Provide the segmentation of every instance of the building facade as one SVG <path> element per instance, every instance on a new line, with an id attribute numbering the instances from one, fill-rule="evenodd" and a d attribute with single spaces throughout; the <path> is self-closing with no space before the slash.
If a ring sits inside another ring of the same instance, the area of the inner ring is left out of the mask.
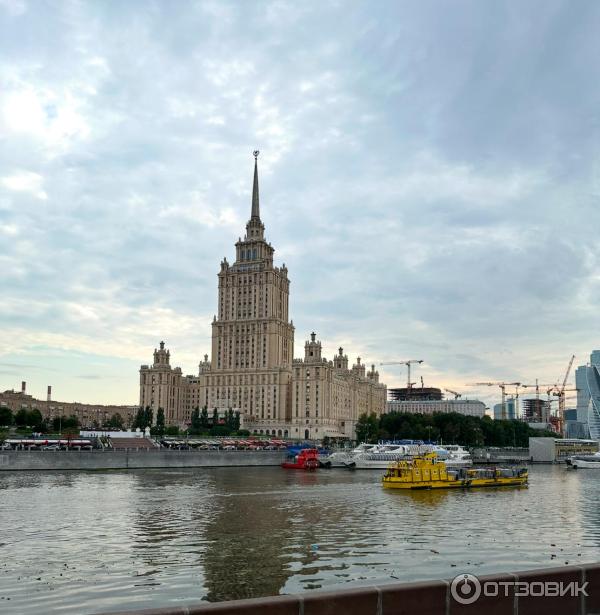
<path id="1" fill-rule="evenodd" d="M 140 406 L 156 409 L 163 407 L 168 424 L 189 425 L 193 409 L 205 407 L 222 415 L 230 408 L 240 412 L 244 428 L 254 433 L 300 438 L 353 437 L 356 420 L 362 412 L 384 413 L 386 390 L 374 368 L 367 373 L 360 360 L 349 370 L 347 357 L 341 353 L 330 362 L 321 357 L 321 346 L 314 333 L 306 344 L 304 359 L 294 360 L 294 326 L 289 317 L 289 296 L 290 282 L 286 265 L 274 266 L 274 248 L 265 240 L 265 228 L 260 217 L 257 154 L 255 158 L 251 213 L 244 238 L 235 243 L 236 258 L 232 264 L 223 258 L 218 275 L 217 313 L 212 322 L 211 360 L 205 355 L 196 376 L 183 376 L 181 369 L 170 366 L 170 353 L 162 341 L 154 353 L 154 364 L 140 366 Z"/>
<path id="2" fill-rule="evenodd" d="M 458 399 L 454 400 L 429 400 L 407 401 L 387 401 L 387 412 L 393 412 L 419 414 L 450 413 L 457 413 L 469 416 L 473 416 L 484 417 L 486 408 L 483 402 L 476 400 L 465 400 Z"/>

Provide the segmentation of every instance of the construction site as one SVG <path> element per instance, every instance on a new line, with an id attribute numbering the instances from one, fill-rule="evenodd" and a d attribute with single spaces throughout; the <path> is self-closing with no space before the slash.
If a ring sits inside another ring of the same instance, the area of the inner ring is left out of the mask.
<path id="1" fill-rule="evenodd" d="M 563 436 L 574 434 L 578 437 L 585 436 L 585 428 L 578 423 L 576 430 L 572 425 L 577 414 L 574 408 L 578 397 L 569 395 L 576 393 L 580 390 L 568 383 L 576 355 L 572 355 L 564 372 L 555 383 L 541 382 L 537 379 L 532 382 L 516 379 L 512 381 L 484 381 L 464 384 L 474 395 L 481 394 L 485 387 L 498 387 L 501 401 L 494 406 L 493 418 L 503 420 L 521 420 L 528 423 L 532 428 L 551 431 Z M 437 412 L 455 412 L 466 415 L 481 416 L 493 414 L 483 402 L 476 399 L 467 399 L 465 394 L 449 388 L 425 386 L 423 377 L 419 375 L 420 385 L 412 381 L 411 371 L 425 362 L 417 359 L 381 363 L 382 366 L 405 366 L 407 371 L 407 386 L 388 389 L 387 411 L 430 414 Z M 567 416 L 567 407 L 570 403 L 571 410 Z"/>

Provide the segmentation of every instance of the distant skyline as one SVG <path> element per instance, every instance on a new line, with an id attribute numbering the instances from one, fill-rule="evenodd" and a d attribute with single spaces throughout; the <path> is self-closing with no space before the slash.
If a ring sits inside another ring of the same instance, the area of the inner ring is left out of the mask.
<path id="1" fill-rule="evenodd" d="M 16 388 L 26 379 L 29 392 L 43 399 L 49 383 L 57 400 L 133 404 L 138 402 L 138 370 L 162 339 L 185 373 L 196 373 L 199 359 L 210 350 L 210 324 L 216 309 L 218 264 L 225 255 L 230 262 L 250 211 L 253 149 L 259 149 L 261 215 L 278 265 L 286 263 L 291 281 L 290 314 L 296 328 L 295 356 L 302 356 L 304 343 L 314 329 L 329 360 L 340 345 L 351 359 L 376 364 L 387 386 L 404 386 L 407 372 L 379 362 L 423 358 L 412 381 L 459 391 L 492 405 L 500 401 L 499 389 L 466 387 L 464 383 L 493 380 L 554 382 L 561 378 L 573 353 L 579 366 L 600 343 L 598 309 L 600 294 L 600 65 L 600 4 L 591 1 L 459 2 L 224 2 L 39 2 L 0 0 L 0 390 Z"/>

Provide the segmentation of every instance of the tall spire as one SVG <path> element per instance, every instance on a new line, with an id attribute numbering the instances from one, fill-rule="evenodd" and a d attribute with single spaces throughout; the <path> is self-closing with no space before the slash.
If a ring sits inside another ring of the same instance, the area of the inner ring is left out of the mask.
<path id="1" fill-rule="evenodd" d="M 259 154 L 259 150 L 255 150 L 253 154 L 255 158 L 254 177 L 253 186 L 252 202 L 251 219 L 255 219 L 260 220 L 259 201 L 258 173 L 257 168 L 257 159 Z"/>

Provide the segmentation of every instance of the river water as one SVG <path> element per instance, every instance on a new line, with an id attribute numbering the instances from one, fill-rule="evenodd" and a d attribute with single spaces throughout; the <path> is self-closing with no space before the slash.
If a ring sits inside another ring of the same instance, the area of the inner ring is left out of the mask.
<path id="1" fill-rule="evenodd" d="M 29 614 L 42 612 L 83 613 L 174 605 L 297 592 L 326 587 L 452 577 L 461 572 L 480 573 L 600 561 L 600 471 L 568 471 L 563 467 L 533 466 L 528 489 L 415 492 L 396 492 L 382 489 L 378 480 L 382 472 L 333 470 L 309 473 L 269 468 L 235 468 L 104 472 L 0 473 L 0 613 Z"/>

